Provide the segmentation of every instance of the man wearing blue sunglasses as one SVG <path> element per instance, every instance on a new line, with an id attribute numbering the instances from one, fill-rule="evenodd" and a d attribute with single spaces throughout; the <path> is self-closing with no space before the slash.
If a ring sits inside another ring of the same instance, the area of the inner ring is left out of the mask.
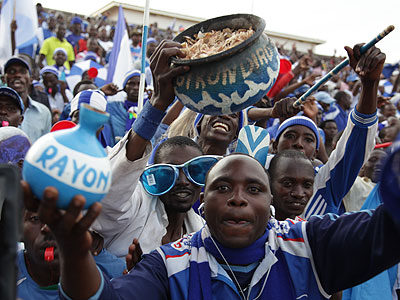
<path id="1" fill-rule="evenodd" d="M 185 234 L 196 231 L 202 227 L 202 218 L 195 213 L 191 207 L 198 198 L 208 169 L 218 160 L 211 156 L 202 157 L 202 151 L 196 143 L 187 137 L 175 137 L 167 140 L 159 146 L 155 153 L 153 166 L 145 168 L 151 152 L 150 141 L 164 116 L 167 108 L 174 98 L 172 78 L 179 74 L 188 71 L 187 67 L 170 68 L 169 60 L 170 56 L 183 56 L 178 43 L 164 41 L 153 55 L 151 65 L 154 78 L 154 93 L 152 99 L 146 102 L 128 134 L 112 149 L 109 155 L 113 171 L 113 179 L 110 191 L 102 201 L 103 211 L 92 227 L 104 237 L 104 245 L 107 250 L 119 257 L 127 255 L 133 239 L 136 250 L 139 242 L 143 253 L 147 253 L 161 245 L 180 238 Z"/>

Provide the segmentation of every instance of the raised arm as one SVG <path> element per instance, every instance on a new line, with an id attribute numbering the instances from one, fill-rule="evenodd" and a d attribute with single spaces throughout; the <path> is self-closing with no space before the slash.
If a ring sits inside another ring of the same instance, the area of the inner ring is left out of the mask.
<path id="1" fill-rule="evenodd" d="M 377 102 L 377 90 L 380 74 L 382 70 L 385 59 L 385 54 L 375 47 L 370 48 L 367 52 L 360 56 L 359 51 L 361 43 L 352 49 L 348 47 L 345 48 L 348 52 L 350 60 L 350 65 L 359 76 L 362 83 L 362 89 L 359 101 L 355 110 L 351 112 L 345 129 L 335 149 L 331 154 L 327 163 L 323 166 L 315 177 L 314 188 L 314 195 L 308 203 L 304 212 L 303 216 L 306 220 L 313 214 L 321 215 L 329 212 L 334 213 L 338 213 L 343 198 L 351 188 L 362 166 L 367 159 L 375 144 L 375 137 L 377 126 L 376 106 Z"/>

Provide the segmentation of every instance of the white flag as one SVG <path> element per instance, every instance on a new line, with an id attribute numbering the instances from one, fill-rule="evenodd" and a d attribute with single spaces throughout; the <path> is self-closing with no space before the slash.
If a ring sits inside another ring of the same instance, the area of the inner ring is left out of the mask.
<path id="1" fill-rule="evenodd" d="M 11 35 L 11 30 L 10 26 L 14 13 L 14 0 L 4 0 L 2 4 L 0 19 L 0 67 L 2 68 L 8 59 L 12 56 Z"/>

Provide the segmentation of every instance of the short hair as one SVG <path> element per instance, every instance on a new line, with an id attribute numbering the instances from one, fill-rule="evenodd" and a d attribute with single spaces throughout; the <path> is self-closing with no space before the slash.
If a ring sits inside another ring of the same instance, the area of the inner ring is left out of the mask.
<path id="1" fill-rule="evenodd" d="M 291 149 L 287 149 L 282 151 L 281 151 L 274 156 L 271 161 L 269 167 L 268 171 L 270 175 L 270 181 L 272 182 L 278 168 L 278 164 L 282 158 L 283 158 L 303 159 L 309 161 L 312 168 L 312 164 L 310 159 L 302 152 L 297 150 Z"/>
<path id="2" fill-rule="evenodd" d="M 344 91 L 340 91 L 336 93 L 334 97 L 334 99 L 335 99 L 339 102 L 343 100 L 346 97 L 350 97 L 350 95 Z"/>
<path id="3" fill-rule="evenodd" d="M 87 80 L 83 80 L 79 82 L 78 82 L 75 86 L 73 90 L 73 96 L 76 96 L 78 93 L 78 91 L 81 85 L 88 84 L 96 85 L 95 84 L 93 81 Z"/>
<path id="4" fill-rule="evenodd" d="M 329 119 L 331 120 L 325 120 L 322 122 L 321 123 L 319 127 L 322 129 L 324 129 L 327 124 L 327 123 L 331 122 L 336 124 L 337 125 L 336 121 L 333 119 Z"/>
<path id="5" fill-rule="evenodd" d="M 154 162 L 155 164 L 160 163 L 161 158 L 161 154 L 164 149 L 170 149 L 176 147 L 180 147 L 182 148 L 187 146 L 192 147 L 198 149 L 201 154 L 203 154 L 203 152 L 200 146 L 190 138 L 182 136 L 174 136 L 176 137 L 169 138 L 160 144 L 155 151 L 154 156 Z"/>
<path id="6" fill-rule="evenodd" d="M 245 153 L 238 152 L 234 152 L 224 156 L 222 159 L 235 155 L 240 155 L 249 157 L 256 161 L 263 169 L 268 178 L 269 182 L 268 183 L 271 181 L 269 171 L 265 168 L 263 164 L 258 161 L 257 159 L 250 155 Z M 219 161 L 213 165 L 208 171 L 205 178 L 205 183 L 207 182 L 209 174 L 218 163 Z"/>

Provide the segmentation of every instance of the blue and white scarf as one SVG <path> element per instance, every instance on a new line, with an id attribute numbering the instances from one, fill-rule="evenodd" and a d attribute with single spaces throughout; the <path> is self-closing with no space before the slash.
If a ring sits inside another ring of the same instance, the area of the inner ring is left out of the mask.
<path id="1" fill-rule="evenodd" d="M 216 244 L 228 263 L 235 265 L 248 265 L 262 260 L 265 256 L 265 244 L 268 238 L 269 231 L 267 228 L 263 235 L 252 244 L 250 246 L 243 248 L 227 248 L 220 244 L 214 237 L 213 241 L 206 225 L 203 229 L 194 234 L 191 240 L 190 274 L 189 279 L 189 299 L 198 300 L 212 300 L 211 276 L 211 272 L 207 256 L 207 252 L 214 256 L 217 259 L 223 260 L 223 258 L 215 245 Z"/>

